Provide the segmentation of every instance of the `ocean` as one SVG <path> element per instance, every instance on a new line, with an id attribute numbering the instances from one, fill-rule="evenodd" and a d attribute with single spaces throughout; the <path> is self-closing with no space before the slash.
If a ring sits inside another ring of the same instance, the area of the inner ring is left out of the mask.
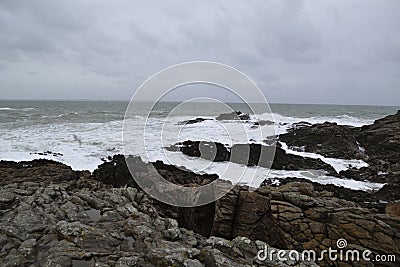
<path id="1" fill-rule="evenodd" d="M 107 157 L 124 152 L 122 136 L 124 116 L 129 102 L 117 101 L 0 101 L 0 160 L 10 160 L 19 161 L 46 158 L 62 162 L 77 170 L 93 170 Z M 149 117 L 141 111 L 139 102 L 133 119 L 138 121 L 138 128 L 133 127 L 130 134 L 146 141 L 146 152 L 139 146 L 135 154 L 152 161 L 161 160 L 171 164 L 183 166 L 200 173 L 216 173 L 229 180 L 229 173 L 225 173 L 227 163 L 214 163 L 201 159 L 187 157 L 178 152 L 169 152 L 162 148 L 177 141 L 194 140 L 216 141 L 229 145 L 233 143 L 251 142 L 262 143 L 266 136 L 257 136 L 257 130 L 248 125 L 231 121 L 223 121 L 218 123 L 214 120 L 182 126 L 179 122 L 198 117 L 201 109 L 201 117 L 215 118 L 221 108 L 215 103 L 192 103 L 183 107 L 177 112 L 172 112 L 178 103 L 162 102 L 155 106 Z M 273 127 L 276 134 L 284 133 L 293 123 L 303 121 L 313 123 L 334 122 L 344 125 L 360 126 L 373 123 L 374 120 L 396 112 L 400 107 L 287 104 L 270 104 L 275 125 L 271 126 L 266 125 L 260 127 Z M 369 183 L 331 177 L 310 171 L 271 171 L 260 168 L 237 165 L 231 171 L 244 173 L 241 183 L 256 186 L 264 179 L 291 177 L 305 178 L 324 183 L 333 183 L 352 188 L 365 189 L 381 186 Z M 366 166 L 363 162 L 321 158 L 339 170 L 345 169 L 349 166 Z M 227 133 L 227 129 L 234 132 L 246 126 L 246 137 L 235 139 Z M 249 111 L 245 104 L 233 103 L 228 105 L 234 110 Z M 144 136 L 139 122 L 147 119 L 148 130 Z M 297 153 L 309 157 L 322 157 L 316 154 L 287 150 L 291 153 Z M 265 114 L 258 114 L 256 108 L 252 119 L 263 119 Z M 170 128 L 163 128 L 168 120 Z M 164 129 L 161 140 L 159 132 Z"/>

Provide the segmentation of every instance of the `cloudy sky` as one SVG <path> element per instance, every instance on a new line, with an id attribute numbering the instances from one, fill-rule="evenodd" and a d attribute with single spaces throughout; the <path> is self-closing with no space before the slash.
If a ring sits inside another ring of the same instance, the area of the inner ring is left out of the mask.
<path id="1" fill-rule="evenodd" d="M 166 67 L 183 62 L 198 60 L 215 61 L 230 65 L 244 72 L 259 85 L 270 102 L 400 105 L 400 87 L 400 0 L 323 0 L 196 1 L 64 0 L 29 1 L 15 0 L 0 0 L 0 99 L 106 99 L 129 100 L 138 86 L 150 76 Z"/>

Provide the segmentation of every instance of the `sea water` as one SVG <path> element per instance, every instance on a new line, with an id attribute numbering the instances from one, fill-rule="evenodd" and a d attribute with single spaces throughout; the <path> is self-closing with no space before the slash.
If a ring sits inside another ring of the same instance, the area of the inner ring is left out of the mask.
<path id="1" fill-rule="evenodd" d="M 117 101 L 0 101 L 0 160 L 11 160 L 18 161 L 45 158 L 62 162 L 77 170 L 94 170 L 107 157 L 124 152 L 122 133 L 124 125 L 124 117 L 129 102 Z M 135 154 L 151 161 L 162 160 L 166 163 L 183 166 L 200 173 L 216 173 L 225 179 L 230 179 L 226 164 L 230 164 L 229 172 L 243 172 L 241 183 L 256 186 L 265 179 L 292 177 L 304 178 L 323 183 L 332 183 L 356 189 L 378 188 L 383 185 L 325 176 L 323 173 L 310 170 L 295 171 L 268 170 L 261 168 L 244 166 L 232 163 L 210 162 L 204 159 L 188 157 L 178 152 L 167 151 L 164 147 L 171 145 L 177 141 L 194 140 L 203 140 L 219 142 L 227 145 L 250 142 L 262 144 L 267 136 L 259 136 L 259 130 L 251 123 L 257 120 L 271 120 L 270 114 L 258 113 L 257 104 L 252 111 L 247 105 L 239 103 L 229 104 L 230 108 L 253 114 L 249 123 L 233 121 L 217 121 L 213 119 L 220 113 L 220 106 L 213 103 L 192 103 L 183 107 L 177 112 L 172 112 L 179 103 L 162 102 L 156 105 L 150 115 L 141 111 L 139 102 L 131 119 L 136 120 L 138 127 L 132 127 L 131 133 L 137 140 L 146 142 L 146 150 L 138 149 Z M 272 129 L 275 134 L 284 133 L 294 123 L 302 121 L 312 123 L 335 122 L 342 125 L 360 126 L 370 124 L 376 119 L 395 113 L 400 107 L 368 106 L 315 105 L 283 104 L 269 104 L 272 111 L 274 125 L 259 126 Z M 331 165 L 338 171 L 353 167 L 368 166 L 365 162 L 354 160 L 346 160 L 327 158 L 320 155 L 292 150 L 283 144 L 284 149 L 288 152 L 306 157 L 319 158 Z M 201 117 L 210 119 L 200 123 L 183 125 L 178 122 L 198 117 L 201 109 Z M 146 134 L 140 126 L 145 119 L 147 123 Z M 260 111 L 265 109 L 260 103 Z M 245 135 L 240 134 L 244 128 Z M 135 120 L 131 125 L 136 125 Z"/>

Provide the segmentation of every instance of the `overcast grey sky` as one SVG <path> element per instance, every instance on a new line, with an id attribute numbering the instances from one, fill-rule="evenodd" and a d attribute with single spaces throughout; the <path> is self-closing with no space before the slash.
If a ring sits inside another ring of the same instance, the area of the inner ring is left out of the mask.
<path id="1" fill-rule="evenodd" d="M 67 0 L 56 1 L 52 0 L 0 0 L 0 99 L 130 99 L 135 89 L 150 76 L 164 68 L 181 62 L 197 60 L 215 61 L 230 65 L 246 73 L 259 85 L 270 102 L 400 105 L 400 0 L 325 0 L 193 1 Z"/>

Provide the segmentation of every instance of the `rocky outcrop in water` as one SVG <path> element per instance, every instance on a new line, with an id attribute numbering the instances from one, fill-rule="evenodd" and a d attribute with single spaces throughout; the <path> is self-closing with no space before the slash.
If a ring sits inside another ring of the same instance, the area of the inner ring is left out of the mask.
<path id="1" fill-rule="evenodd" d="M 171 151 L 180 151 L 188 156 L 199 157 L 217 162 L 228 161 L 249 166 L 258 166 L 280 170 L 305 170 L 309 169 L 316 170 L 323 170 L 332 175 L 337 175 L 337 174 L 333 167 L 319 159 L 308 158 L 304 158 L 300 156 L 286 153 L 279 145 L 275 147 L 258 144 L 235 144 L 231 147 L 227 147 L 222 144 L 217 142 L 199 141 L 194 141 L 188 140 L 166 148 Z"/>
<path id="2" fill-rule="evenodd" d="M 187 125 L 199 123 L 207 120 L 211 120 L 210 119 L 200 118 L 194 118 L 196 119 L 192 119 L 179 122 L 178 125 Z"/>
<path id="3" fill-rule="evenodd" d="M 399 184 L 400 180 L 400 110 L 397 113 L 375 121 L 373 124 L 360 127 L 353 127 L 326 122 L 322 124 L 306 125 L 296 125 L 286 133 L 279 136 L 279 140 L 284 142 L 290 147 L 300 147 L 307 152 L 317 153 L 327 157 L 346 159 L 361 159 L 367 162 L 370 166 L 359 169 L 353 168 L 340 172 L 341 176 L 358 180 L 367 180 L 375 182 Z"/>
<path id="4" fill-rule="evenodd" d="M 309 126 L 295 127 L 291 129 L 287 133 L 279 135 L 279 140 L 285 142 L 290 147 L 302 147 L 306 153 L 307 152 L 317 153 L 329 158 L 354 159 L 365 159 L 366 155 L 362 153 L 356 138 L 357 129 L 355 127 L 339 125 L 335 123 L 326 122 L 321 124 L 316 124 Z"/>
<path id="5" fill-rule="evenodd" d="M 371 125 L 362 126 L 357 137 L 357 139 L 364 148 L 367 155 L 369 156 L 368 163 L 380 170 L 380 171 L 392 173 L 398 176 L 400 175 L 400 110 L 395 114 L 377 120 Z"/>
<path id="6" fill-rule="evenodd" d="M 216 120 L 249 120 L 250 118 L 249 114 L 245 113 L 243 113 L 240 111 L 235 111 L 230 113 L 226 113 L 220 114 L 220 115 L 216 117 Z"/>

